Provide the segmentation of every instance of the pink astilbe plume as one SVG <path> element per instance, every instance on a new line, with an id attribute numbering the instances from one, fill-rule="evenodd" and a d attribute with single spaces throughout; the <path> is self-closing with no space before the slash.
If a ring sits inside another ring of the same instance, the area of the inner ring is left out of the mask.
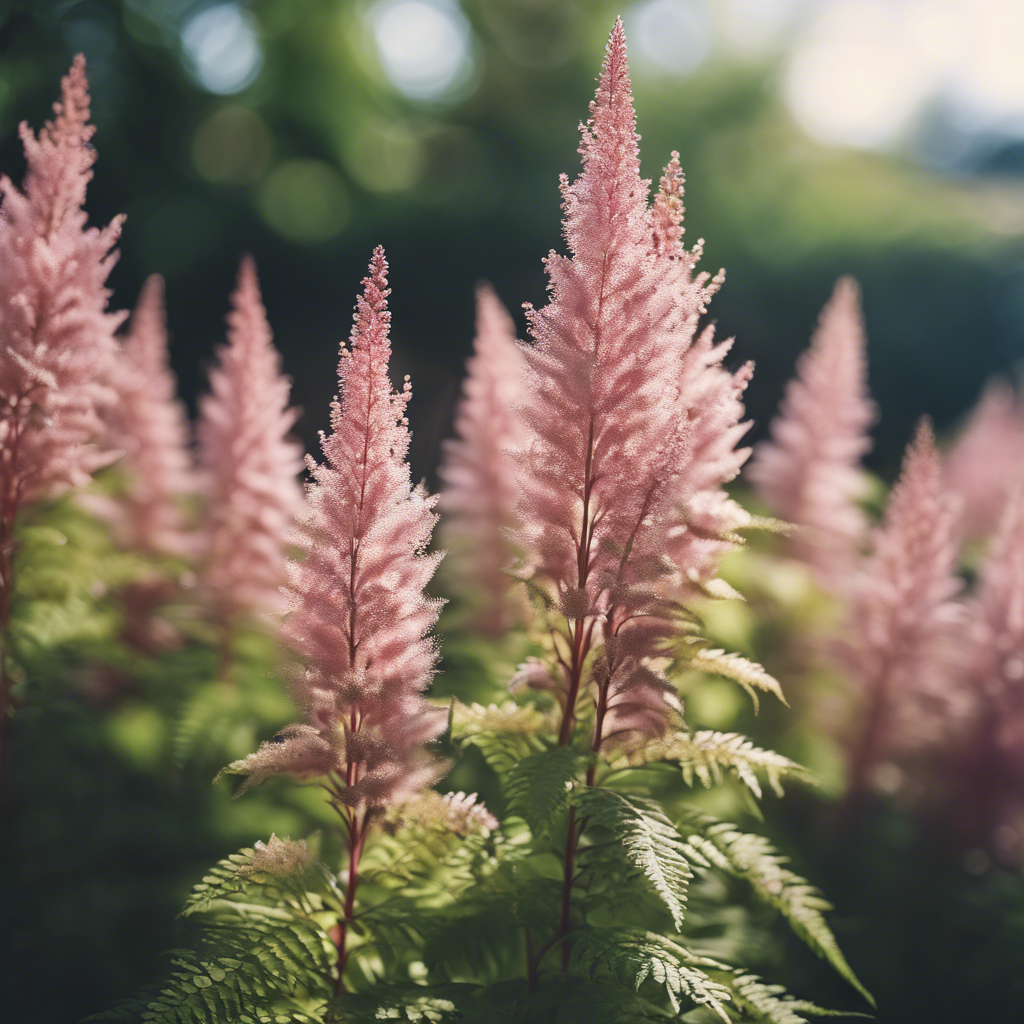
<path id="1" fill-rule="evenodd" d="M 155 275 L 148 279 L 139 297 L 121 353 L 111 372 L 111 382 L 118 399 L 105 414 L 109 446 L 125 453 L 120 464 L 128 477 L 126 494 L 97 510 L 110 518 L 124 546 L 156 555 L 183 555 L 191 546 L 179 501 L 194 488 L 189 451 L 189 426 L 183 405 L 176 398 L 176 381 L 169 366 L 163 280 Z"/>
<path id="2" fill-rule="evenodd" d="M 239 617 L 283 611 L 287 560 L 286 543 L 302 501 L 297 477 L 302 467 L 300 448 L 288 437 L 298 411 L 288 407 L 290 382 L 282 373 L 262 302 L 253 260 L 247 258 L 242 262 L 228 320 L 228 344 L 219 351 L 219 364 L 210 373 L 211 393 L 201 400 L 198 430 L 202 482 L 207 504 L 203 541 L 206 561 L 202 580 L 221 624 L 228 633 Z"/>
<path id="3" fill-rule="evenodd" d="M 492 289 L 485 284 L 478 289 L 474 352 L 467 364 L 468 374 L 455 418 L 456 438 L 445 443 L 440 476 L 444 484 L 438 506 L 447 518 L 442 523 L 446 540 L 455 553 L 460 577 L 477 604 L 476 624 L 489 635 L 498 636 L 510 625 L 514 614 L 509 592 L 511 581 L 506 573 L 514 553 L 505 532 L 512 526 L 519 493 L 515 464 L 509 452 L 524 443 L 521 422 L 514 409 L 523 399 L 523 357 L 517 346 L 513 321 Z"/>
<path id="4" fill-rule="evenodd" d="M 117 346 L 113 335 L 123 317 L 106 312 L 109 293 L 105 287 L 122 221 L 119 217 L 104 229 L 88 228 L 83 205 L 96 154 L 90 144 L 94 129 L 89 123 L 89 98 L 84 59 L 79 55 L 62 81 L 60 101 L 54 104 L 55 117 L 36 136 L 25 123 L 19 128 L 28 166 L 20 192 L 6 176 L 0 179 L 0 589 L 0 632 L 6 632 L 10 612 L 14 523 L 23 506 L 67 487 L 85 485 L 93 471 L 110 460 L 110 455 L 91 444 L 103 427 L 96 408 L 112 396 L 102 383 Z M 0 729 L 7 718 L 7 680 L 0 660 Z"/>
<path id="5" fill-rule="evenodd" d="M 690 251 L 683 246 L 683 177 L 677 152 L 672 153 L 652 205 L 653 239 L 658 271 L 675 291 L 676 320 L 672 330 L 682 350 L 680 383 L 681 399 L 687 418 L 687 445 L 674 482 L 675 500 L 681 515 L 667 535 L 666 552 L 681 574 L 682 588 L 676 596 L 683 597 L 695 586 L 704 586 L 716 573 L 721 556 L 732 547 L 736 529 L 750 522 L 749 514 L 729 498 L 723 486 L 736 477 L 750 454 L 750 449 L 736 447 L 749 428 L 741 398 L 753 374 L 753 364 L 749 361 L 732 373 L 721 365 L 733 346 L 732 338 L 716 344 L 711 325 L 697 334 L 699 318 L 724 281 L 724 270 L 712 277 L 705 272 L 692 275 L 703 249 L 703 239 Z"/>
<path id="6" fill-rule="evenodd" d="M 978 594 L 970 604 L 971 656 L 969 671 L 973 712 L 951 759 L 951 787 L 958 797 L 955 808 L 958 829 L 971 845 L 989 846 L 1002 860 L 1018 866 L 1024 862 L 1024 488 L 1019 481 L 1007 504 L 997 532 L 981 568 Z"/>
<path id="7" fill-rule="evenodd" d="M 422 695 L 435 671 L 437 644 L 428 635 L 442 604 L 422 592 L 434 573 L 441 555 L 425 553 L 435 522 L 434 499 L 410 483 L 406 408 L 411 395 L 409 384 L 395 394 L 387 373 L 390 356 L 387 265 L 382 248 L 374 252 L 358 303 L 349 347 L 342 350 L 339 368 L 342 395 L 332 403 L 331 434 L 321 439 L 325 463 L 308 462 L 313 479 L 301 519 L 299 544 L 305 557 L 290 565 L 293 608 L 285 627 L 285 639 L 305 664 L 295 692 L 306 713 L 306 723 L 292 727 L 229 770 L 249 774 L 248 786 L 275 772 L 290 771 L 302 777 L 322 777 L 348 831 L 350 859 L 346 910 L 339 947 L 339 977 L 343 974 L 346 955 L 345 933 L 351 916 L 360 856 L 368 829 L 387 805 L 399 804 L 433 782 L 445 769 L 423 746 L 445 730 L 446 712 L 430 706 Z"/>
<path id="8" fill-rule="evenodd" d="M 788 384 L 780 415 L 771 423 L 771 440 L 759 445 L 749 472 L 751 482 L 775 515 L 801 528 L 788 542 L 791 555 L 809 565 L 823 588 L 837 592 L 845 586 L 855 566 L 868 523 L 857 503 L 866 483 L 859 463 L 871 445 L 869 431 L 877 412 L 867 393 L 866 345 L 856 281 L 842 277 L 824 309 L 809 349 L 799 358 L 796 378 Z"/>
<path id="9" fill-rule="evenodd" d="M 961 610 L 952 600 L 961 587 L 957 574 L 957 502 L 944 491 L 941 461 L 927 420 L 921 423 L 904 459 L 901 474 L 891 493 L 882 524 L 873 533 L 868 561 L 852 591 L 845 641 L 839 650 L 861 711 L 849 744 L 848 794 L 859 799 L 870 787 L 880 766 L 933 746 L 953 729 L 965 711 L 964 694 L 957 680 L 961 668 L 952 635 L 963 625 Z"/>
<path id="10" fill-rule="evenodd" d="M 743 406 L 737 401 L 750 370 L 733 377 L 719 366 L 727 347 L 713 347 L 710 333 L 694 346 L 698 318 L 722 279 L 691 275 L 697 255 L 682 248 L 682 178 L 676 157 L 669 164 L 653 206 L 648 206 L 649 181 L 641 178 L 623 28 L 617 20 L 609 42 L 590 121 L 582 130 L 583 171 L 572 185 L 563 175 L 564 232 L 572 255 L 546 258 L 552 300 L 543 310 L 526 309 L 535 345 L 526 349 L 528 394 L 522 409 L 529 435 L 521 456 L 518 544 L 525 553 L 523 574 L 547 593 L 568 624 L 559 656 L 564 675 L 562 744 L 572 736 L 577 698 L 585 685 L 584 662 L 592 646 L 604 646 L 590 673 L 597 708 L 593 744 L 664 732 L 675 703 L 674 690 L 652 664 L 678 630 L 670 602 L 692 578 L 708 572 L 706 544 L 719 544 L 720 515 L 706 532 L 695 523 L 702 512 L 710 515 L 724 481 L 735 474 L 745 455 L 734 451 Z"/>
<path id="11" fill-rule="evenodd" d="M 946 481 L 949 488 L 961 497 L 963 504 L 963 528 L 966 539 L 974 540 L 991 535 L 999 523 L 1011 488 L 1024 472 L 1024 416 L 1012 387 L 1006 380 L 996 378 L 987 385 L 977 405 L 949 453 L 946 462 Z"/>

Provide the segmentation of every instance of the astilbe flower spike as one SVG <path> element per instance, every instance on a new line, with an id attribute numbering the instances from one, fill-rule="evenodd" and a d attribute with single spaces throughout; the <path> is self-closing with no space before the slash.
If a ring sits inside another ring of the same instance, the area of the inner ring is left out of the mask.
<path id="1" fill-rule="evenodd" d="M 973 711 L 951 758 L 952 773 L 951 786 L 958 796 L 954 810 L 960 832 L 972 845 L 988 845 L 1001 860 L 1018 867 L 1024 860 L 1024 487 L 1020 473 L 982 567 L 977 595 L 970 604 L 971 657 L 969 667 Z"/>
<path id="2" fill-rule="evenodd" d="M 683 177 L 677 152 L 672 153 L 652 205 L 654 251 L 662 280 L 671 281 L 676 307 L 674 337 L 682 350 L 680 383 L 681 399 L 688 420 L 686 449 L 674 480 L 675 503 L 682 514 L 667 534 L 666 553 L 679 572 L 681 585 L 676 596 L 683 599 L 715 577 L 722 555 L 734 546 L 735 530 L 750 523 L 750 515 L 727 496 L 723 486 L 735 478 L 751 453 L 749 448 L 736 447 L 750 427 L 741 398 L 754 371 L 750 361 L 731 373 L 721 365 L 733 346 L 732 338 L 716 344 L 712 325 L 697 334 L 699 318 L 724 281 L 724 269 L 712 277 L 707 272 L 692 275 L 704 246 L 701 238 L 691 251 L 683 247 Z"/>
<path id="3" fill-rule="evenodd" d="M 61 100 L 53 105 L 55 116 L 36 136 L 25 123 L 19 127 L 28 166 L 21 191 L 5 176 L 0 179 L 0 535 L 0 629 L 5 634 L 10 612 L 15 518 L 25 505 L 70 486 L 81 485 L 112 456 L 91 443 L 101 430 L 97 407 L 112 397 L 102 382 L 117 346 L 113 335 L 123 317 L 106 312 L 109 293 L 104 284 L 116 257 L 113 252 L 123 218 L 117 218 L 105 229 L 88 228 L 83 205 L 96 154 L 90 143 L 94 129 L 89 123 L 89 98 L 84 59 L 80 54 L 61 83 Z M 8 696 L 7 673 L 0 668 L 0 728 L 6 722 Z"/>
<path id="4" fill-rule="evenodd" d="M 963 528 L 966 539 L 973 540 L 990 536 L 999 524 L 1010 491 L 1024 471 L 1024 416 L 1010 382 L 996 378 L 987 385 L 977 405 L 947 456 L 946 465 L 946 481 L 949 488 L 961 497 L 963 504 Z"/>
<path id="5" fill-rule="evenodd" d="M 746 454 L 734 452 L 742 406 L 738 400 L 750 368 L 731 376 L 719 366 L 727 348 L 713 346 L 710 333 L 694 344 L 698 319 L 722 278 L 691 277 L 697 253 L 682 249 L 682 176 L 674 156 L 652 208 L 647 203 L 649 182 L 641 178 L 623 28 L 617 20 L 609 42 L 590 121 L 582 130 L 583 172 L 572 185 L 562 176 L 566 235 L 572 255 L 546 258 L 552 300 L 544 310 L 526 309 L 535 346 L 525 348 L 528 394 L 522 409 L 529 436 L 520 458 L 522 496 L 516 540 L 525 554 L 523 574 L 547 592 L 569 626 L 559 656 L 563 671 L 561 743 L 571 739 L 588 651 L 599 643 L 603 649 L 590 674 L 597 706 L 593 748 L 631 736 L 662 734 L 675 704 L 673 687 L 651 666 L 678 630 L 667 599 L 677 597 L 691 578 L 708 572 L 706 545 L 720 542 L 716 528 L 697 536 L 686 509 L 712 511 L 724 481 L 734 475 Z"/>
<path id="6" fill-rule="evenodd" d="M 859 722 L 848 748 L 848 807 L 859 801 L 874 782 L 878 767 L 890 760 L 899 760 L 937 743 L 965 712 L 963 692 L 956 681 L 961 667 L 951 637 L 962 621 L 962 610 L 952 601 L 961 586 L 957 574 L 957 502 L 944 491 L 941 462 L 928 420 L 921 423 L 904 459 L 901 474 L 891 493 L 883 522 L 872 535 L 868 560 L 851 593 L 846 637 L 839 650 L 860 706 Z"/>
<path id="7" fill-rule="evenodd" d="M 840 592 L 852 575 L 867 528 L 866 518 L 856 502 L 865 489 L 860 461 L 871 445 L 869 430 L 877 414 L 867 392 L 866 346 L 856 281 L 842 277 L 823 312 L 810 346 L 798 362 L 796 378 L 788 384 L 780 415 L 771 423 L 771 440 L 759 444 L 748 476 L 774 514 L 800 528 L 788 541 L 790 554 L 807 564 L 820 584 L 829 591 Z"/>
<path id="8" fill-rule="evenodd" d="M 130 321 L 130 329 L 109 377 L 118 399 L 105 413 L 108 445 L 125 453 L 120 464 L 128 477 L 124 496 L 104 504 L 97 510 L 111 520 L 123 546 L 155 555 L 182 555 L 190 552 L 192 546 L 180 502 L 194 487 L 189 448 L 189 427 L 184 407 L 176 398 L 176 382 L 169 365 L 163 279 L 156 274 L 146 281 Z"/>
<path id="9" fill-rule="evenodd" d="M 298 476 L 302 466 L 300 448 L 288 436 L 299 413 L 288 406 L 290 383 L 282 372 L 260 295 L 254 262 L 248 257 L 242 262 L 228 320 L 228 344 L 219 351 L 219 363 L 210 373 L 211 392 L 201 400 L 198 433 L 202 486 L 206 501 L 203 584 L 222 631 L 222 669 L 226 669 L 231 632 L 241 617 L 271 614 L 284 610 L 283 586 L 286 581 L 287 540 L 302 502 Z"/>
<path id="10" fill-rule="evenodd" d="M 460 578 L 468 594 L 476 599 L 476 625 L 489 636 L 498 636 L 511 624 L 514 609 L 508 592 L 512 581 L 506 573 L 514 554 L 506 533 L 513 525 L 519 491 L 512 451 L 523 444 L 523 429 L 515 408 L 523 401 L 523 358 L 517 346 L 514 324 L 492 288 L 484 284 L 478 288 L 474 352 L 467 364 L 468 374 L 455 418 L 456 438 L 446 442 L 440 476 L 444 485 L 439 501 L 445 540 L 455 556 Z"/>
<path id="11" fill-rule="evenodd" d="M 582 172 L 573 184 L 562 175 L 564 233 L 571 254 L 546 257 L 551 299 L 544 309 L 525 308 L 534 345 L 525 348 L 527 395 L 521 408 L 528 439 L 519 455 L 521 496 L 515 540 L 523 555 L 520 573 L 566 622 L 564 630 L 551 630 L 560 679 L 529 670 L 523 678 L 554 690 L 562 709 L 558 740 L 564 746 L 573 740 L 580 694 L 588 693 L 595 703 L 591 750 L 663 734 L 680 709 L 675 689 L 657 667 L 680 632 L 677 601 L 706 577 L 726 536 L 718 532 L 729 513 L 720 490 L 746 457 L 732 450 L 745 429 L 739 396 L 751 371 L 730 375 L 719 365 L 728 347 L 714 346 L 709 332 L 694 346 L 698 319 L 723 278 L 692 274 L 700 246 L 688 253 L 682 246 L 682 175 L 674 155 L 652 206 L 648 204 L 650 181 L 641 178 L 624 31 L 618 18 L 608 43 L 589 122 L 582 129 Z M 572 892 L 579 830 L 570 807 L 558 932 L 564 971 L 569 965 Z M 711 529 L 700 530 L 698 513 L 708 514 Z M 590 765 L 586 782 L 594 782 L 596 765 Z"/>
<path id="12" fill-rule="evenodd" d="M 369 828 L 386 807 L 402 803 L 441 775 L 445 767 L 423 747 L 445 730 L 446 711 L 431 707 L 422 695 L 434 673 L 438 648 L 429 635 L 442 603 L 423 594 L 441 556 L 425 553 L 435 522 L 434 499 L 410 483 L 406 408 L 411 395 L 409 383 L 396 394 L 387 375 L 390 356 L 387 265 L 382 248 L 375 251 L 357 304 L 350 346 L 342 350 L 339 368 L 342 395 L 332 403 L 331 433 L 321 439 L 325 462 L 308 461 L 312 479 L 297 541 L 305 557 L 289 566 L 293 608 L 284 628 L 285 639 L 305 665 L 294 687 L 307 721 L 289 728 L 228 770 L 249 775 L 247 786 L 279 771 L 322 780 L 346 826 L 349 842 L 349 885 L 339 947 L 339 988 L 345 970 L 347 928 L 352 916 L 361 853 Z"/>

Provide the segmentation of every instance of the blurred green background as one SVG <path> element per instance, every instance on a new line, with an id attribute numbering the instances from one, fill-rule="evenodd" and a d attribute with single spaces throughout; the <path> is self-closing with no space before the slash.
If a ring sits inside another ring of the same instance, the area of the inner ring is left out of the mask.
<path id="1" fill-rule="evenodd" d="M 146 273 L 166 275 L 175 367 L 190 401 L 201 388 L 241 252 L 257 256 L 271 319 L 304 416 L 299 429 L 312 445 L 334 389 L 332 365 L 371 246 L 382 241 L 392 261 L 396 372 L 413 374 L 414 473 L 431 479 L 471 339 L 473 284 L 489 278 L 522 323 L 520 303 L 544 300 L 541 256 L 560 243 L 557 173 L 578 167 L 576 125 L 585 112 L 614 14 L 622 13 L 629 36 L 645 173 L 656 178 L 671 149 L 679 149 L 687 176 L 688 239 L 707 238 L 705 268 L 727 267 L 728 279 L 711 312 L 723 334 L 739 337 L 735 358 L 758 361 L 748 405 L 761 430 L 838 274 L 851 272 L 862 281 L 871 346 L 871 386 L 883 410 L 874 467 L 890 470 L 915 418 L 926 410 L 946 427 L 974 400 L 985 376 L 1012 368 L 1024 351 L 1024 13 L 1017 0 L 843 0 L 463 0 L 25 0 L 0 0 L 0 166 L 17 179 L 23 166 L 14 127 L 23 117 L 38 126 L 73 53 L 85 52 L 93 89 L 99 160 L 89 202 L 96 223 L 127 212 L 121 260 L 113 275 L 116 305 L 130 306 Z"/>
<path id="2" fill-rule="evenodd" d="M 334 361 L 371 248 L 383 242 L 392 264 L 395 374 L 412 374 L 413 475 L 432 480 L 472 338 L 474 283 L 490 279 L 523 328 L 520 302 L 544 300 L 543 254 L 560 245 L 558 173 L 578 170 L 576 123 L 585 116 L 611 20 L 621 12 L 629 38 L 644 171 L 654 178 L 675 148 L 687 174 L 687 240 L 707 239 L 703 268 L 729 275 L 710 312 L 722 335 L 739 338 L 732 359 L 758 362 L 747 402 L 760 437 L 837 275 L 851 272 L 863 283 L 873 391 L 882 411 L 871 466 L 889 479 L 916 417 L 930 411 L 942 431 L 955 424 L 991 373 L 1011 373 L 1024 354 L 1024 6 L 1017 0 L 481 0 L 0 0 L 0 169 L 19 181 L 23 164 L 16 124 L 41 125 L 74 52 L 86 53 L 100 154 L 88 204 L 94 224 L 128 213 L 113 283 L 115 306 L 129 308 L 149 272 L 166 276 L 174 367 L 190 404 L 201 392 L 241 253 L 256 255 L 269 314 L 303 415 L 298 427 L 311 450 L 335 390 Z M 186 651 L 146 666 L 119 666 L 135 682 L 109 706 L 81 700 L 95 672 L 80 636 L 31 668 L 46 697 L 43 711 L 18 723 L 26 803 L 9 909 L 17 924 L 1 1000 L 18 1019 L 57 1022 L 100 1009 L 154 975 L 173 937 L 173 914 L 205 865 L 272 830 L 299 835 L 317 812 L 281 786 L 234 804 L 208 781 L 229 756 L 240 756 L 289 716 L 265 652 L 252 654 L 251 683 L 218 720 L 211 651 Z M 1016 1020 L 1022 994 L 1006 989 L 1024 934 L 1021 879 L 997 872 L 977 882 L 897 815 L 874 821 L 846 858 L 820 842 L 820 805 L 799 797 L 766 810 L 837 905 L 836 931 L 892 1021 Z M 170 767 L 171 721 L 206 691 L 211 722 L 244 720 L 240 735 L 220 736 L 186 768 Z M 449 640 L 440 691 L 500 695 L 508 674 L 499 651 L 470 658 Z M 780 973 L 800 993 L 831 1000 L 820 969 L 795 959 Z M 82 565 L 65 586 L 86 591 L 95 569 Z M 770 718 L 767 732 L 790 728 Z"/>

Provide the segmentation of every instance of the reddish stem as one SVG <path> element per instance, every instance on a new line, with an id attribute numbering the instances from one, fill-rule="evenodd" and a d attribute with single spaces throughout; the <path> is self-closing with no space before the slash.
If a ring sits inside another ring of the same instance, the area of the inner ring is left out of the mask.
<path id="1" fill-rule="evenodd" d="M 339 923 L 340 932 L 337 944 L 338 951 L 337 966 L 338 973 L 334 990 L 338 996 L 346 991 L 344 980 L 344 974 L 349 954 L 347 943 L 350 924 L 354 917 L 355 898 L 359 877 L 359 865 L 365 842 L 369 821 L 364 812 L 364 817 L 361 824 L 354 810 L 349 825 L 349 875 L 342 918 Z"/>

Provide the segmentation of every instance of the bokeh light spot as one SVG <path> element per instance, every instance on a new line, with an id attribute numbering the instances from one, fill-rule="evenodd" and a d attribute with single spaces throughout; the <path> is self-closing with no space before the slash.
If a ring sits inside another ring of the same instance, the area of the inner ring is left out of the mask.
<path id="1" fill-rule="evenodd" d="M 344 139 L 343 152 L 346 168 L 357 183 L 370 191 L 385 193 L 405 190 L 416 184 L 422 174 L 424 165 L 424 148 L 422 142 L 410 130 L 399 124 L 390 124 L 386 122 L 367 121 L 359 125 Z"/>
<path id="2" fill-rule="evenodd" d="M 625 20 L 637 66 L 649 65 L 661 73 L 681 75 L 694 71 L 707 56 L 711 44 L 705 9 L 699 0 L 647 0 L 633 9 Z"/>
<path id="3" fill-rule="evenodd" d="M 263 56 L 252 16 L 236 3 L 222 3 L 199 11 L 186 21 L 181 32 L 181 42 L 185 67 L 196 82 L 209 92 L 222 96 L 241 92 L 255 80 L 263 66 Z"/>
<path id="4" fill-rule="evenodd" d="M 370 24 L 382 71 L 396 89 L 411 98 L 428 101 L 443 98 L 468 83 L 474 71 L 470 26 L 457 6 L 447 0 L 382 0 L 369 12 Z"/>
<path id="5" fill-rule="evenodd" d="M 192 150 L 193 163 L 201 176 L 210 181 L 220 183 L 244 184 L 258 180 L 265 171 L 271 157 L 273 142 L 270 130 L 261 116 L 256 112 L 243 107 L 231 105 L 219 109 L 200 124 L 193 137 Z"/>
<path id="6" fill-rule="evenodd" d="M 325 241 L 338 235 L 348 222 L 351 206 L 348 190 L 339 172 L 332 166 L 322 161 L 306 159 L 296 159 L 281 163 L 269 174 L 260 191 L 259 204 L 260 211 L 267 223 L 281 235 L 295 242 L 306 243 Z"/>

